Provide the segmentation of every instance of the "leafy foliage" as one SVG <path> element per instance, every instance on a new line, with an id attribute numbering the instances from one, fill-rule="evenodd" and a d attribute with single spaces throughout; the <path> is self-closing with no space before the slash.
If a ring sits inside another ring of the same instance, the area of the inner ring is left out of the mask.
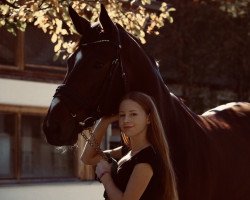
<path id="1" fill-rule="evenodd" d="M 167 83 L 177 83 L 182 85 L 182 93 L 184 98 L 193 105 L 197 105 L 197 98 L 205 91 L 195 91 L 195 88 L 207 88 L 212 91 L 205 92 L 212 94 L 203 98 L 206 102 L 210 101 L 211 105 L 207 103 L 208 107 L 213 107 L 217 104 L 216 99 L 212 95 L 215 91 L 214 89 L 223 90 L 227 89 L 233 91 L 236 95 L 235 101 L 248 101 L 250 92 L 249 84 L 250 76 L 250 10 L 250 4 L 249 0 L 245 0 L 245 6 L 240 10 L 233 12 L 221 9 L 221 5 L 231 5 L 237 7 L 238 1 L 211 1 L 175 0 L 173 5 L 177 11 L 173 13 L 174 23 L 162 29 L 159 37 L 151 38 L 147 38 L 147 47 L 156 58 L 160 60 L 160 70 Z"/>
<path id="2" fill-rule="evenodd" d="M 66 55 L 72 52 L 76 42 L 72 40 L 66 41 L 67 35 L 75 35 L 77 34 L 69 17 L 67 9 L 68 5 L 71 5 L 78 13 L 80 15 L 92 22 L 98 20 L 98 14 L 100 9 L 100 1 L 96 0 L 30 0 L 26 1 L 18 0 L 2 0 L 0 7 L 0 27 L 5 27 L 11 33 L 16 34 L 17 30 L 25 31 L 27 24 L 33 24 L 44 31 L 43 32 L 51 35 L 51 42 L 55 44 L 54 49 L 58 57 L 62 52 Z M 119 23 L 128 31 L 138 38 L 143 43 L 145 43 L 145 33 L 159 34 L 158 29 L 164 26 L 165 19 L 169 20 L 171 23 L 173 20 L 169 13 L 175 9 L 167 7 L 169 6 L 164 2 L 153 2 L 150 0 L 135 0 L 131 1 L 125 0 L 103 0 L 101 3 L 105 4 L 109 14 L 113 21 Z M 157 9 L 150 7 L 151 3 Z"/>

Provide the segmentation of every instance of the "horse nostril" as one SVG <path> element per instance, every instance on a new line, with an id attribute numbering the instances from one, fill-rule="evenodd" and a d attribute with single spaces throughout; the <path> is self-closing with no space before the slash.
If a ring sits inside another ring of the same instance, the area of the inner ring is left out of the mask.
<path id="1" fill-rule="evenodd" d="M 53 120 L 54 121 L 46 119 L 45 118 L 43 125 L 43 129 L 45 133 L 49 134 L 53 134 L 58 132 L 59 128 L 60 128 L 58 123 L 57 122 Z"/>

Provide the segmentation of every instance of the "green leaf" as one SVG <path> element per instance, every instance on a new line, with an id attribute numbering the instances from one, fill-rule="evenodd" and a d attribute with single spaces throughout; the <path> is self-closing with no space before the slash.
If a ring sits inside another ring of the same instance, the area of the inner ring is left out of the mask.
<path id="1" fill-rule="evenodd" d="M 9 11 L 10 7 L 7 5 L 0 5 L 0 10 L 2 15 L 6 15 Z"/>
<path id="2" fill-rule="evenodd" d="M 62 42 L 60 41 L 59 40 L 56 46 L 55 44 L 54 51 L 54 52 L 58 52 L 60 49 L 62 45 Z"/>
<path id="3" fill-rule="evenodd" d="M 166 11 L 171 12 L 176 11 L 176 9 L 172 7 L 173 8 L 170 8 Z"/>
<path id="4" fill-rule="evenodd" d="M 61 32 L 62 35 L 68 35 L 68 33 L 66 29 L 62 29 Z"/>
<path id="5" fill-rule="evenodd" d="M 57 40 L 57 35 L 54 33 L 51 38 L 52 43 L 55 43 Z"/>
<path id="6" fill-rule="evenodd" d="M 0 19 L 0 27 L 4 26 L 6 22 L 5 23 L 5 19 Z"/>
<path id="7" fill-rule="evenodd" d="M 20 23 L 20 26 L 18 27 L 20 31 L 21 30 L 23 32 L 24 32 L 27 26 L 28 25 L 24 22 L 25 23 Z"/>

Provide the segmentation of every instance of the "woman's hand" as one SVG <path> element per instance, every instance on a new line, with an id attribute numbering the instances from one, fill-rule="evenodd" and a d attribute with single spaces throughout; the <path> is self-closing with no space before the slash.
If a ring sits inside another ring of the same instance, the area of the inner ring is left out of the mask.
<path id="1" fill-rule="evenodd" d="M 101 178 L 104 174 L 109 173 L 110 175 L 111 171 L 111 163 L 110 165 L 107 161 L 103 160 L 100 160 L 97 164 L 95 172 L 97 176 L 98 179 L 102 179 Z"/>

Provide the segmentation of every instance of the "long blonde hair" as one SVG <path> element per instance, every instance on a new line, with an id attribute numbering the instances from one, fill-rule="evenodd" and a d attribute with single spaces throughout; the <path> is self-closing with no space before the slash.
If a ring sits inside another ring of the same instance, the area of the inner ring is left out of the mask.
<path id="1" fill-rule="evenodd" d="M 149 116 L 150 124 L 148 128 L 147 135 L 147 140 L 151 143 L 155 150 L 159 155 L 161 167 L 161 171 L 162 175 L 161 177 L 160 184 L 165 187 L 162 189 L 164 190 L 163 195 L 163 200 L 178 200 L 178 196 L 176 180 L 174 171 L 170 157 L 169 147 L 165 135 L 161 120 L 154 102 L 151 97 L 143 93 L 139 92 L 130 92 L 122 99 L 124 100 L 129 99 L 138 103 L 144 110 Z M 124 143 L 129 147 L 129 138 L 124 134 L 122 134 L 122 138 Z"/>

